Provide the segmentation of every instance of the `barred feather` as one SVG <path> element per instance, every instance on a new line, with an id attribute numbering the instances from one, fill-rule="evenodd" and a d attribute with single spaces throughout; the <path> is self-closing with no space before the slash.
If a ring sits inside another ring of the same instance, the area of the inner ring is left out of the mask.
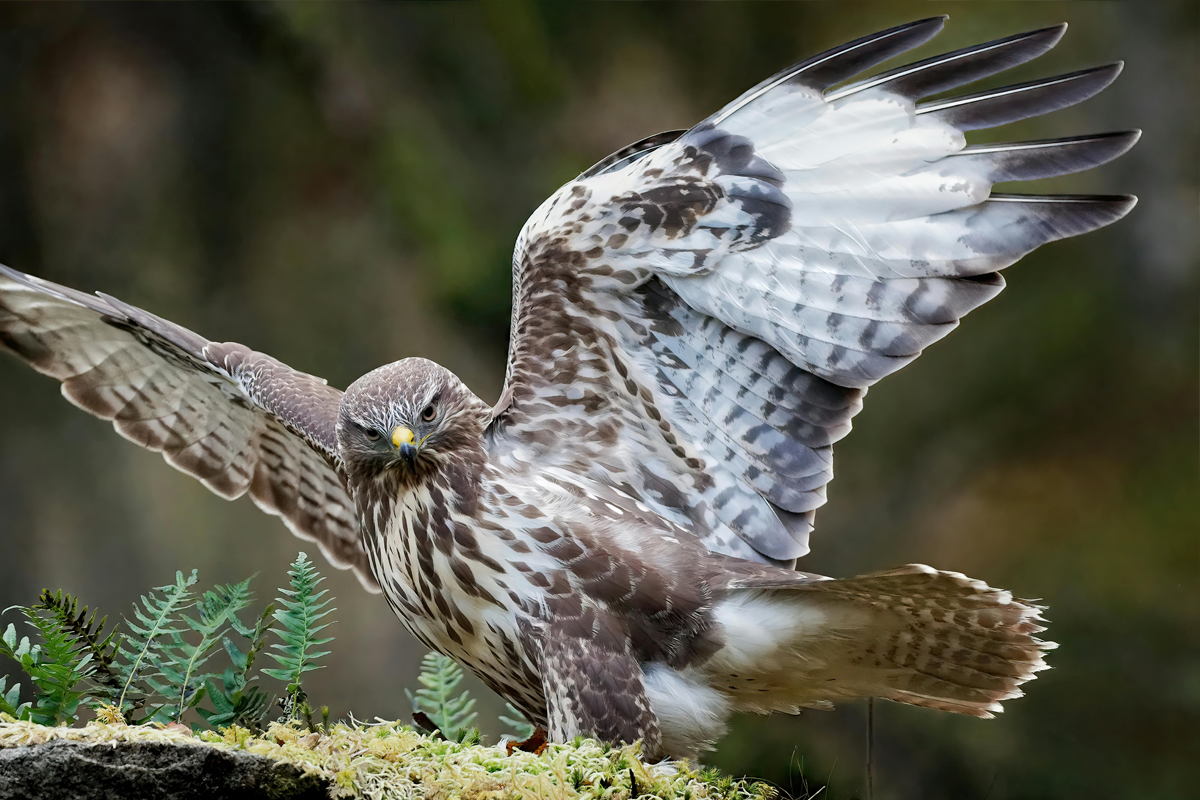
<path id="1" fill-rule="evenodd" d="M 560 420 L 565 408 L 587 401 L 591 413 L 561 431 L 573 447 L 596 436 L 598 416 L 610 413 L 627 437 L 597 471 L 609 483 L 629 486 L 670 520 L 698 528 L 718 553 L 785 563 L 807 552 L 812 516 L 832 475 L 830 445 L 846 434 L 866 388 L 909 363 L 1005 286 L 997 272 L 1042 244 L 1102 227 L 1125 215 L 1136 201 L 1128 197 L 1039 197 L 995 194 L 993 184 L 1069 174 L 1103 164 L 1130 149 L 1137 131 L 968 147 L 965 132 L 1052 111 L 1089 98 L 1117 76 L 1119 64 L 921 105 L 919 99 L 963 86 L 1034 59 L 1061 40 L 1065 25 L 1027 32 L 902 66 L 851 84 L 853 75 L 930 39 L 945 22 L 938 16 L 857 40 L 789 68 L 758 85 L 688 132 L 651 137 L 605 160 L 554 195 L 528 220 L 515 253 L 512 347 L 504 400 L 496 406 L 496 452 L 550 454 L 538 433 L 550 413 Z M 823 419 L 808 404 L 787 403 L 788 388 L 760 375 L 755 365 L 713 348 L 713 341 L 732 342 L 847 392 L 840 412 Z M 665 493 L 654 487 L 661 470 L 687 474 L 697 493 Z"/>
<path id="2" fill-rule="evenodd" d="M 1003 701 L 1023 696 L 1019 687 L 1047 667 L 1043 655 L 1058 645 L 1036 637 L 1043 629 L 1042 608 L 958 573 L 940 571 L 916 564 L 855 578 L 807 582 L 789 586 L 766 586 L 767 581 L 746 581 L 715 609 L 726 639 L 725 647 L 703 668 L 717 685 L 728 686 L 737 708 L 762 713 L 823 705 L 833 701 L 872 697 L 984 718 L 1003 712 Z"/>
<path id="3" fill-rule="evenodd" d="M 367 590 L 379 591 L 361 548 L 354 510 L 331 461 L 337 445 L 332 433 L 341 394 L 321 380 L 296 371 L 240 345 L 214 344 L 186 329 L 106 295 L 92 296 L 0 266 L 0 345 L 41 372 L 62 381 L 62 394 L 80 409 L 111 422 L 121 436 L 161 455 L 174 467 L 200 480 L 208 489 L 228 500 L 248 494 L 263 511 L 279 516 L 296 536 L 317 542 L 332 565 L 353 569 Z"/>

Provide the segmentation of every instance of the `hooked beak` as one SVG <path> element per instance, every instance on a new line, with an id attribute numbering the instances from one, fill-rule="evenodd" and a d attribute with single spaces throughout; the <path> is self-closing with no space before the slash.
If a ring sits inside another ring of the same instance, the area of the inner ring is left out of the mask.
<path id="1" fill-rule="evenodd" d="M 411 466 L 415 461 L 418 451 L 418 447 L 412 430 L 404 426 L 399 426 L 394 429 L 392 436 L 392 443 L 398 450 L 401 457 Z"/>

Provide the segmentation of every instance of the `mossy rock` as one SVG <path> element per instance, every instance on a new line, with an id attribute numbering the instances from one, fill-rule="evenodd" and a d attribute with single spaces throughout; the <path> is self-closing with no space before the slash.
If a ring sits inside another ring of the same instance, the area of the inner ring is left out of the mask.
<path id="1" fill-rule="evenodd" d="M 655 797 L 664 800 L 753 800 L 777 794 L 768 784 L 729 779 L 712 770 L 698 771 L 686 762 L 645 764 L 638 746 L 611 747 L 590 739 L 548 745 L 540 755 L 518 751 L 508 756 L 504 747 L 454 743 L 420 734 L 400 723 L 334 725 L 328 734 L 311 733 L 295 725 L 272 724 L 262 735 L 238 727 L 194 734 L 179 725 L 166 728 L 94 722 L 79 728 L 51 728 L 0 716 L 0 796 L 108 798 L 171 797 L 301 798 L 320 797 L 410 798 L 424 800 L 526 800 L 591 798 L 613 800 Z"/>
<path id="2" fill-rule="evenodd" d="M 45 798 L 78 798 L 82 800 L 157 800 L 166 796 L 180 800 L 222 798 L 233 800 L 323 800 L 328 797 L 328 780 L 305 772 L 291 765 L 249 753 L 195 744 L 132 741 L 96 744 L 84 742 L 57 740 L 35 745 L 0 749 L 0 797 Z"/>

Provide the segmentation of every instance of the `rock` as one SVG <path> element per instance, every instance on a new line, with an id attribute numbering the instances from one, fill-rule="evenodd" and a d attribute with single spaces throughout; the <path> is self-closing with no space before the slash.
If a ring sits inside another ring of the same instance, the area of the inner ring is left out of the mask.
<path id="1" fill-rule="evenodd" d="M 89 743 L 58 740 L 43 744 L 0 749 L 0 798 L 77 798 L 81 800 L 151 800 L 168 797 L 178 800 L 226 798 L 233 800 L 303 800 L 328 797 L 325 780 L 303 774 L 298 768 L 241 751 L 227 750 L 201 745 L 148 742 Z"/>

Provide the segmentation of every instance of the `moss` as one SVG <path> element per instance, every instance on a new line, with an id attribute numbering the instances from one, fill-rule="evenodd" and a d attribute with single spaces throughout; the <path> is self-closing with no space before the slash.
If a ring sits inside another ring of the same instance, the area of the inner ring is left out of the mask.
<path id="1" fill-rule="evenodd" d="M 425 798 L 429 800 L 572 799 L 630 800 L 637 797 L 748 800 L 773 797 L 776 791 L 766 784 L 732 780 L 709 770 L 700 773 L 687 762 L 645 764 L 636 745 L 614 748 L 591 739 L 578 739 L 567 745 L 549 744 L 541 755 L 517 751 L 509 757 L 503 747 L 453 743 L 423 735 L 399 723 L 337 724 L 326 734 L 311 733 L 297 725 L 273 724 L 260 736 L 235 726 L 216 732 L 205 731 L 194 734 L 181 727 L 134 726 L 97 721 L 78 728 L 41 726 L 0 715 L 0 747 L 31 745 L 58 739 L 89 742 L 124 742 L 203 743 L 216 748 L 242 750 L 294 766 L 302 772 L 328 781 L 334 797 L 391 798 Z"/>

